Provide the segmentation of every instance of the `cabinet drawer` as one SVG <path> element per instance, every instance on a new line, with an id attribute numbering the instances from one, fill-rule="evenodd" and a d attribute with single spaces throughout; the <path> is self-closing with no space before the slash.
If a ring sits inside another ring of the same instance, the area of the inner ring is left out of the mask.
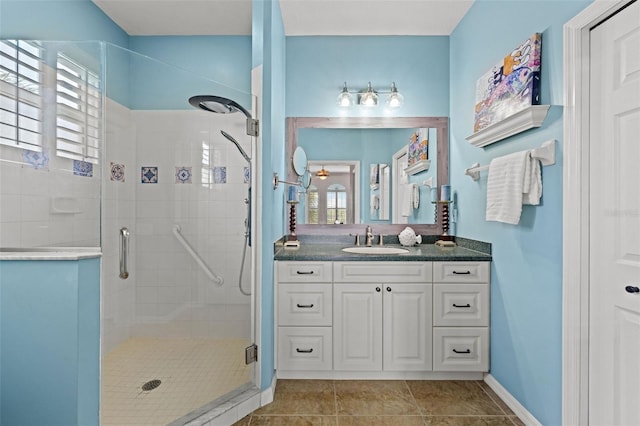
<path id="1" fill-rule="evenodd" d="M 434 283 L 489 283 L 489 278 L 490 262 L 434 262 L 434 273 L 433 277 Z"/>
<path id="2" fill-rule="evenodd" d="M 332 286 L 325 284 L 279 284 L 277 289 L 278 293 L 278 325 L 283 326 L 331 326 L 332 322 Z"/>
<path id="3" fill-rule="evenodd" d="M 299 262 L 277 262 L 277 282 L 332 282 L 332 262 Z"/>
<path id="4" fill-rule="evenodd" d="M 372 262 L 363 261 L 359 262 L 334 262 L 334 282 L 347 282 L 356 283 L 360 282 L 369 283 L 392 283 L 396 282 L 407 283 L 430 283 L 432 280 L 432 262 L 398 262 L 394 261 L 386 262 Z"/>
<path id="5" fill-rule="evenodd" d="M 488 371 L 489 365 L 489 329 L 485 327 L 470 328 L 452 327 L 434 327 L 433 358 L 433 371 L 471 371 L 484 372 Z"/>
<path id="6" fill-rule="evenodd" d="M 332 331 L 331 327 L 278 327 L 278 369 L 283 370 L 332 370 Z"/>
<path id="7" fill-rule="evenodd" d="M 433 309 L 434 326 L 489 326 L 489 284 L 434 284 Z"/>

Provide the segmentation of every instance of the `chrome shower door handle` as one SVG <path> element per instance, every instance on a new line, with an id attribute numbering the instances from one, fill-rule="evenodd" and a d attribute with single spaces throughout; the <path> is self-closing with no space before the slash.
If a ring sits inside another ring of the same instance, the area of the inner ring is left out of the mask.
<path id="1" fill-rule="evenodd" d="M 128 268 L 129 240 L 130 232 L 126 227 L 120 228 L 120 264 L 120 270 L 119 277 L 122 279 L 127 279 L 129 275 Z"/>

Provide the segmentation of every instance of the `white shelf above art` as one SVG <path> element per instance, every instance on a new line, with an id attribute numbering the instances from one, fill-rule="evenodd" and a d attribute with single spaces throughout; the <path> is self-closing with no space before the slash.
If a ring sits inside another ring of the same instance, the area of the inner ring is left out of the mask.
<path id="1" fill-rule="evenodd" d="M 540 127 L 546 118 L 550 105 L 533 105 L 483 129 L 466 138 L 471 144 L 477 147 L 483 147 L 524 131 L 536 127 Z"/>
<path id="2" fill-rule="evenodd" d="M 404 170 L 406 174 L 413 175 L 420 172 L 428 170 L 430 166 L 431 160 L 420 160 L 414 164 L 405 168 Z"/>

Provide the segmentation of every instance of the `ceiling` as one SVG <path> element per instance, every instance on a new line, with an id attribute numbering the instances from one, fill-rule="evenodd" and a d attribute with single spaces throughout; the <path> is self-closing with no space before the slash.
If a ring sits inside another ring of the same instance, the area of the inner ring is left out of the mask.
<path id="1" fill-rule="evenodd" d="M 471 6 L 474 0 L 280 0 L 280 4 L 286 35 L 294 36 L 315 35 L 334 35 L 338 36 L 361 35 L 449 35 Z M 251 35 L 251 12 L 252 0 L 91 0 L 130 35 Z"/>

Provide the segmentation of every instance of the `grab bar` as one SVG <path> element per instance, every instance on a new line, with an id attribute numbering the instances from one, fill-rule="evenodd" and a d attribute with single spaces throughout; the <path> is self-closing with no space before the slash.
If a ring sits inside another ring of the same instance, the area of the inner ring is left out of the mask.
<path id="1" fill-rule="evenodd" d="M 129 247 L 129 238 L 130 234 L 129 230 L 125 227 L 120 229 L 120 272 L 119 277 L 122 279 L 127 279 L 129 275 L 127 264 L 128 255 Z"/>
<path id="2" fill-rule="evenodd" d="M 218 286 L 222 286 L 224 279 L 211 271 L 211 270 L 208 266 L 204 261 L 195 251 L 181 233 L 181 229 L 180 225 L 174 225 L 173 230 L 174 235 L 201 268 L 210 279 Z"/>

